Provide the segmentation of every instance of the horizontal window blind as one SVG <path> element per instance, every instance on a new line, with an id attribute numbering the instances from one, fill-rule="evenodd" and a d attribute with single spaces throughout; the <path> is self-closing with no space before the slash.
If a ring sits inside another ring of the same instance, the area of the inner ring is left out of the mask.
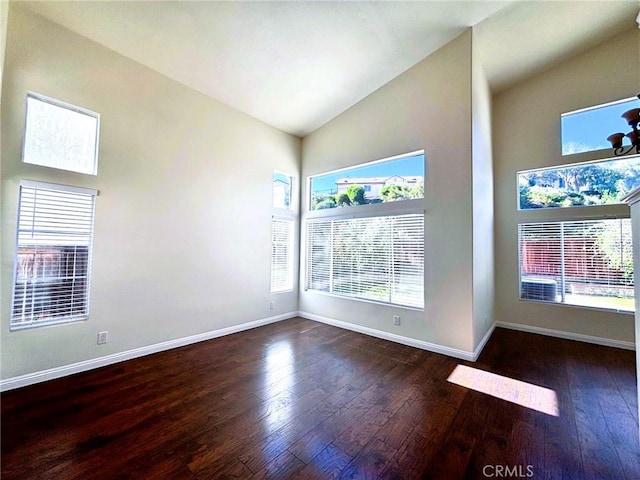
<path id="1" fill-rule="evenodd" d="M 12 327 L 87 318 L 88 310 L 89 281 L 90 273 L 90 252 L 92 242 L 95 192 L 28 182 L 20 186 L 16 263 L 11 322 Z"/>
<path id="2" fill-rule="evenodd" d="M 306 279 L 306 289 L 322 291 L 338 295 L 419 308 L 424 308 L 424 214 L 405 214 L 388 216 L 319 220 L 307 222 L 306 251 L 307 264 Z"/>
<path id="3" fill-rule="evenodd" d="M 271 269 L 271 293 L 293 290 L 293 243 L 294 221 L 274 218 L 272 220 L 272 246 Z"/>
<path id="4" fill-rule="evenodd" d="M 520 265 L 520 295 L 522 299 L 546 301 L 626 311 L 634 311 L 633 266 L 631 224 L 630 219 L 605 219 L 595 220 L 520 224 L 518 228 Z"/>

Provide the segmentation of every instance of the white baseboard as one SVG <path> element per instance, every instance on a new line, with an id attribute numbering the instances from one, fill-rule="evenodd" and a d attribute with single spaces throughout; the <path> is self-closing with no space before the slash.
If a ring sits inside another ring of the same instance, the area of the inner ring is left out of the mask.
<path id="1" fill-rule="evenodd" d="M 635 350 L 635 343 L 621 340 L 617 340 L 575 333 L 555 330 L 546 328 L 499 321 L 495 326 L 509 329 L 559 338 L 578 341 L 629 350 Z"/>
<path id="2" fill-rule="evenodd" d="M 298 315 L 301 317 L 364 334 L 432 352 L 437 353 L 464 360 L 472 361 L 476 361 L 482 349 L 490 337 L 494 327 L 489 330 L 478 347 L 472 352 L 457 349 L 419 340 L 390 333 L 322 316 L 299 310 Z"/>
<path id="3" fill-rule="evenodd" d="M 188 345 L 220 337 L 284 320 L 296 317 L 298 313 L 294 311 L 279 315 L 190 336 L 172 340 L 88 360 L 2 380 L 0 380 L 0 391 L 6 391 L 94 369 L 124 361 Z"/>
<path id="4" fill-rule="evenodd" d="M 488 331 L 487 331 L 478 345 L 475 349 L 474 352 L 474 356 L 473 361 L 476 361 L 489 340 L 495 329 L 496 324 L 497 323 L 493 322 L 490 327 Z"/>

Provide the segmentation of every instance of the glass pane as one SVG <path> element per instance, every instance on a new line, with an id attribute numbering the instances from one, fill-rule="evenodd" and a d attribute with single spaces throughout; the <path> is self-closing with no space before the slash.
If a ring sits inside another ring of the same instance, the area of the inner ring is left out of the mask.
<path id="1" fill-rule="evenodd" d="M 520 299 L 526 299 L 624 311 L 634 311 L 633 254 L 632 247 L 631 224 L 629 219 L 602 220 L 524 224 L 519 225 L 520 285 Z"/>
<path id="2" fill-rule="evenodd" d="M 293 287 L 293 235 L 294 225 L 293 221 L 272 219 L 272 246 L 271 269 L 271 293 L 291 290 Z"/>
<path id="3" fill-rule="evenodd" d="M 88 174 L 97 174 L 97 165 L 98 119 L 97 114 L 83 113 L 64 106 L 48 102 L 32 96 L 28 96 L 27 102 L 26 125 L 23 158 L 25 163 L 67 170 Z"/>
<path id="4" fill-rule="evenodd" d="M 608 136 L 617 132 L 628 133 L 630 128 L 620 115 L 632 108 L 638 108 L 638 98 L 633 98 L 578 111 L 566 113 L 561 116 L 562 151 L 562 155 L 566 155 L 600 150 L 612 148 L 607 140 Z"/>
<path id="5" fill-rule="evenodd" d="M 424 186 L 425 166 L 424 153 L 370 163 L 351 168 L 311 177 L 310 182 L 310 209 L 315 210 L 414 199 L 424 197 Z"/>
<path id="6" fill-rule="evenodd" d="M 274 172 L 273 177 L 273 207 L 278 208 L 289 209 L 291 202 L 291 194 L 292 178 L 284 174 L 278 172 Z"/>
<path id="7" fill-rule="evenodd" d="M 89 259 L 93 225 L 94 195 L 21 185 L 18 221 L 18 236 L 11 322 L 11 328 L 84 319 L 88 313 L 88 303 L 90 264 Z"/>
<path id="8" fill-rule="evenodd" d="M 600 205 L 621 203 L 621 199 L 635 188 L 640 186 L 640 156 L 635 155 L 619 159 L 610 159 L 595 163 L 582 164 L 557 168 L 523 172 L 518 172 L 519 200 L 519 208 L 523 210 L 532 209 Z"/>
<path id="9" fill-rule="evenodd" d="M 419 213 L 406 215 L 340 219 L 308 222 L 307 227 L 307 289 L 322 291 L 337 295 L 417 308 L 424 308 L 424 216 Z"/>

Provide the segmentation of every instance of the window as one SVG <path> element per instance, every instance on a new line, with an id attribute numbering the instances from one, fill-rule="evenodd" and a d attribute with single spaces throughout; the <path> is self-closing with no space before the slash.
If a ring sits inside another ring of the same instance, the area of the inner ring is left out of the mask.
<path id="1" fill-rule="evenodd" d="M 320 219 L 308 221 L 306 236 L 306 288 L 337 295 L 410 307 L 424 308 L 424 214 L 391 215 L 356 218 Z"/>
<path id="2" fill-rule="evenodd" d="M 272 245 L 271 268 L 271 293 L 276 293 L 285 291 L 289 291 L 293 289 L 293 249 L 294 221 L 289 219 L 284 219 L 272 218 Z"/>
<path id="3" fill-rule="evenodd" d="M 89 305 L 90 264 L 96 191 L 38 182 L 22 181 L 20 186 L 17 240 L 11 322 L 11 329 L 86 319 L 88 315 Z"/>
<path id="4" fill-rule="evenodd" d="M 539 223 L 523 223 L 518 226 L 520 277 L 520 299 L 534 300 L 634 312 L 633 256 L 630 219 L 591 220 Z"/>
<path id="5" fill-rule="evenodd" d="M 634 98 L 567 113 L 561 116 L 562 155 L 599 151 L 597 155 L 583 155 L 579 158 L 592 160 L 556 167 L 518 172 L 518 208 L 521 219 L 518 226 L 519 262 L 519 299 L 605 309 L 622 312 L 631 312 L 635 310 L 633 278 L 633 257 L 630 220 L 621 216 L 620 211 L 604 206 L 621 203 L 621 199 L 640 184 L 640 155 L 600 159 L 610 147 L 607 137 L 620 121 L 619 115 L 629 109 Z M 554 213 L 555 222 L 531 222 L 534 209 L 566 207 Z"/>
<path id="6" fill-rule="evenodd" d="M 271 224 L 272 234 L 271 279 L 270 293 L 276 293 L 285 292 L 293 290 L 294 261 L 294 241 L 295 215 L 291 208 L 293 178 L 289 175 L 275 171 L 272 178 L 273 208 L 274 213 Z"/>
<path id="7" fill-rule="evenodd" d="M 310 190 L 309 206 L 310 210 L 320 210 L 341 207 L 391 202 L 395 201 L 416 199 L 424 197 L 424 183 L 425 161 L 423 152 L 415 152 L 387 159 L 373 162 L 351 168 L 338 170 L 325 174 L 310 177 Z"/>
<path id="8" fill-rule="evenodd" d="M 524 210 L 543 208 L 567 207 L 600 205 L 621 203 L 621 199 L 635 188 L 640 186 L 640 156 L 636 155 L 622 158 L 609 159 L 602 161 L 569 165 L 561 167 L 533 170 L 518 172 L 519 209 Z"/>
<path id="9" fill-rule="evenodd" d="M 274 172 L 273 177 L 273 207 L 283 209 L 290 209 L 291 207 L 292 177 L 278 172 Z"/>
<path id="10" fill-rule="evenodd" d="M 562 150 L 562 155 L 566 155 L 601 150 L 607 150 L 612 147 L 606 138 L 613 132 L 617 132 L 624 124 L 620 118 L 622 113 L 637 106 L 635 97 L 601 105 L 595 106 L 563 114 L 561 118 Z"/>
<path id="11" fill-rule="evenodd" d="M 95 175 L 97 171 L 99 117 L 97 113 L 37 94 L 29 92 L 27 96 L 25 131 L 23 153 L 23 162 L 30 164 Z"/>

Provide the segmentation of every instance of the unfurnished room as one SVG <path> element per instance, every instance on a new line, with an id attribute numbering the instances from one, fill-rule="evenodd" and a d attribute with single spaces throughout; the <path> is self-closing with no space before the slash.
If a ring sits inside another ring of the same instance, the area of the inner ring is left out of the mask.
<path id="1" fill-rule="evenodd" d="M 640 321 L 635 301 L 640 260 L 640 2 L 634 1 L 156 1 L 0 1 L 0 327 L 1 475 L 3 479 L 446 479 L 639 479 L 638 340 Z"/>

